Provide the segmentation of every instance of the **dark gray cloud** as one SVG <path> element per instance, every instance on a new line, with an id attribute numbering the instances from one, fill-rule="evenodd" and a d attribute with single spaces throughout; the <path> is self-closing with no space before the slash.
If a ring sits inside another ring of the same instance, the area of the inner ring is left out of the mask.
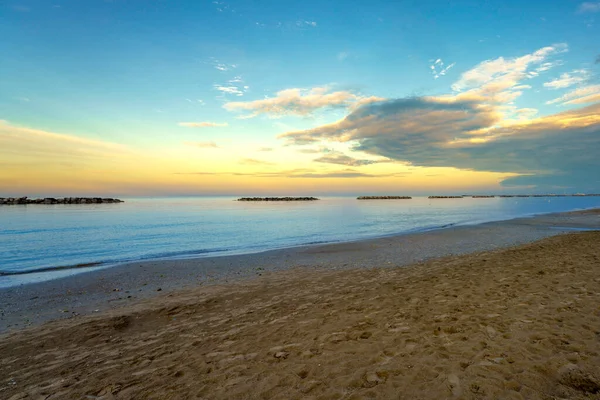
<path id="1" fill-rule="evenodd" d="M 491 106 L 471 101 L 447 101 L 441 98 L 412 98 L 373 103 L 359 108 L 339 122 L 304 131 L 285 133 L 282 137 L 295 144 L 299 145 L 321 141 L 356 142 L 356 150 L 400 161 L 406 161 L 418 166 L 441 167 L 454 167 L 464 169 L 523 174 L 503 181 L 505 185 L 535 185 L 539 187 L 549 187 L 566 186 L 588 190 L 600 189 L 599 175 L 600 167 L 600 103 L 587 107 L 534 120 L 527 124 L 515 124 L 503 127 L 500 123 L 502 116 Z"/>

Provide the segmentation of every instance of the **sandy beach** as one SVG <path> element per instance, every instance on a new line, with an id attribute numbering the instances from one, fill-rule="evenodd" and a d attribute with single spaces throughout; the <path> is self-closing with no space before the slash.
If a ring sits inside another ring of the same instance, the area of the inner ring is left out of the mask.
<path id="1" fill-rule="evenodd" d="M 600 212 L 594 210 L 505 221 L 348 243 L 280 250 L 258 254 L 204 259 L 134 263 L 47 282 L 0 290 L 2 335 L 0 339 L 0 398 L 13 399 L 229 399 L 233 398 L 332 399 L 385 398 L 404 399 L 479 398 L 536 399 L 565 398 L 600 398 L 600 240 L 600 232 L 567 232 L 600 227 Z"/>

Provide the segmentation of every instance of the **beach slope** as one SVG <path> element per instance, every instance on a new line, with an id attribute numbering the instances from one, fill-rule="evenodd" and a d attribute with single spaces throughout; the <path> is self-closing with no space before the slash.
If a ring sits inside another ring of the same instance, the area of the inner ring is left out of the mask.
<path id="1" fill-rule="evenodd" d="M 585 232 L 556 236 L 518 247 L 438 259 L 402 268 L 374 268 L 333 271 L 302 268 L 264 274 L 253 280 L 174 293 L 96 315 L 54 322 L 3 336 L 0 340 L 0 397 L 8 399 L 76 399 L 87 398 L 114 399 L 240 399 L 244 398 L 331 399 L 388 398 L 398 399 L 481 398 L 527 399 L 570 398 L 600 398 L 600 232 Z"/>

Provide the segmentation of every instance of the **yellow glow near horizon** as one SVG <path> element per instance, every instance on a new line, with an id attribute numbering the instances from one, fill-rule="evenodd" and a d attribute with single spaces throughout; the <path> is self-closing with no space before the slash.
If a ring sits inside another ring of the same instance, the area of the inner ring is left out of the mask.
<path id="1" fill-rule="evenodd" d="M 326 151 L 315 146 L 302 149 L 315 152 L 301 152 L 302 148 L 281 145 L 270 151 L 262 151 L 259 144 L 224 142 L 217 147 L 210 143 L 197 145 L 180 143 L 158 150 L 139 151 L 119 144 L 81 138 L 15 126 L 3 121 L 0 125 L 0 195 L 24 195 L 49 194 L 56 195 L 103 194 L 117 195 L 222 194 L 237 195 L 335 193 L 384 193 L 397 194 L 464 192 L 479 192 L 501 190 L 500 181 L 519 174 L 464 170 L 447 167 L 417 167 L 354 151 L 353 157 L 360 157 L 364 164 L 317 162 L 318 158 L 329 153 L 343 156 L 353 145 L 349 143 L 332 143 Z M 580 126 L 600 121 L 597 115 L 563 114 L 530 121 L 534 128 L 570 124 Z M 477 145 L 485 139 L 473 138 L 471 145 Z"/>

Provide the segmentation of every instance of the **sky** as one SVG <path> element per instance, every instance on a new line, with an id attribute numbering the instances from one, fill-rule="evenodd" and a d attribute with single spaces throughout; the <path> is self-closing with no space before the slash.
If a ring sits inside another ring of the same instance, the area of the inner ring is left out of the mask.
<path id="1" fill-rule="evenodd" d="M 1 0 L 0 5 L 0 163 L 0 196 L 66 196 L 89 195 L 147 196 L 190 195 L 435 194 L 480 193 L 600 193 L 600 1 L 391 1 L 135 0 Z"/>

